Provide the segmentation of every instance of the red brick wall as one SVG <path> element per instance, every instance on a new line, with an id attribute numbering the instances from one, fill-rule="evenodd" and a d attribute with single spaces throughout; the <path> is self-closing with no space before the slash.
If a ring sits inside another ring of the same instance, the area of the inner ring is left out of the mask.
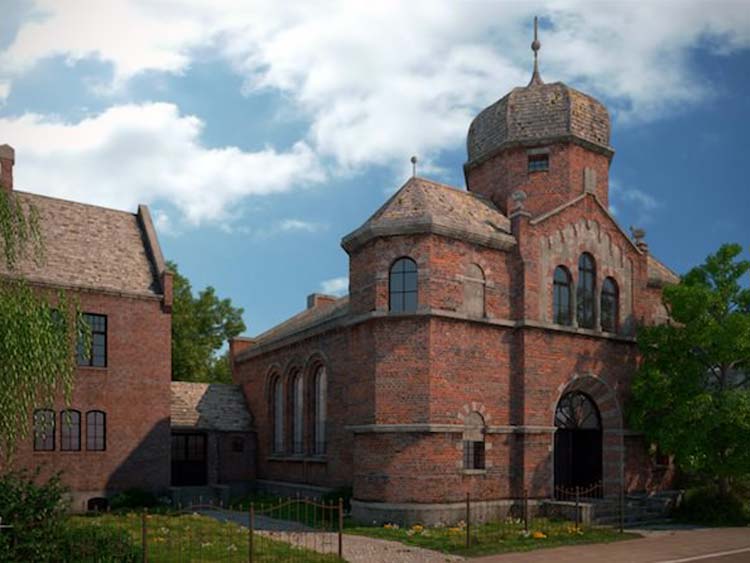
<path id="1" fill-rule="evenodd" d="M 549 171 L 528 172 L 527 148 L 518 147 L 503 151 L 478 165 L 467 166 L 466 175 L 468 189 L 491 198 L 504 213 L 508 214 L 513 206 L 508 200 L 515 190 L 524 190 L 527 195 L 526 207 L 535 215 L 551 210 L 581 194 L 584 188 L 583 172 L 584 168 L 592 168 L 596 173 L 596 193 L 604 205 L 608 206 L 608 180 L 609 158 L 605 155 L 594 152 L 572 143 L 560 143 L 546 146 L 549 150 Z"/>
<path id="2" fill-rule="evenodd" d="M 57 402 L 56 452 L 33 452 L 33 433 L 19 445 L 15 463 L 16 467 L 44 466 L 43 477 L 62 469 L 64 482 L 76 491 L 109 492 L 135 487 L 152 490 L 162 490 L 170 485 L 170 435 L 171 315 L 162 312 L 161 300 L 155 299 L 131 298 L 84 291 L 75 293 L 83 312 L 107 315 L 107 368 L 80 367 L 77 371 L 72 399 L 69 408 L 81 411 L 81 452 L 60 451 L 60 410 L 67 407 L 61 402 Z M 106 413 L 106 451 L 86 451 L 86 415 L 87 410 L 100 410 Z"/>

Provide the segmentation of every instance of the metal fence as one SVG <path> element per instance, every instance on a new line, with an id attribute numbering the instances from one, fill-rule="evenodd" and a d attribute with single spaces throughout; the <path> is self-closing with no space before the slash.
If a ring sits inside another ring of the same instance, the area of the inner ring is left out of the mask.
<path id="1" fill-rule="evenodd" d="M 342 560 L 344 507 L 342 499 L 332 503 L 298 497 L 261 503 L 251 502 L 229 507 L 211 503 L 193 504 L 173 510 L 118 512 L 93 512 L 71 518 L 66 525 L 66 538 L 53 561 L 88 562 L 201 562 L 205 561 L 238 562 L 334 562 Z"/>

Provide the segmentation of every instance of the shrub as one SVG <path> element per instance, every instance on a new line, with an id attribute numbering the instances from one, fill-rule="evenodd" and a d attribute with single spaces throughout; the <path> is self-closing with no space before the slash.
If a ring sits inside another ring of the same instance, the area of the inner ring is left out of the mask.
<path id="1" fill-rule="evenodd" d="M 62 485 L 59 474 L 54 475 L 45 483 L 38 484 L 39 469 L 33 472 L 24 470 L 6 473 L 0 476 L 0 517 L 4 523 L 13 527 L 0 532 L 0 553 L 4 553 L 5 561 L 35 561 L 54 560 L 59 540 L 63 532 L 63 527 L 68 504 L 64 499 L 68 489 Z"/>
<path id="2" fill-rule="evenodd" d="M 746 504 L 747 500 L 742 498 L 739 494 L 721 495 L 716 487 L 710 486 L 704 486 L 687 490 L 680 504 L 675 511 L 674 515 L 677 519 L 687 522 L 708 525 L 741 526 L 750 522 L 750 512 Z"/>
<path id="3" fill-rule="evenodd" d="M 150 492 L 139 489 L 129 489 L 113 496 L 110 500 L 110 508 L 113 510 L 130 510 L 138 508 L 152 508 L 159 505 L 159 500 L 156 495 Z"/>
<path id="4" fill-rule="evenodd" d="M 59 560 L 64 561 L 107 563 L 128 563 L 142 560 L 142 548 L 135 544 L 131 536 L 127 531 L 108 525 L 102 525 L 97 518 L 89 518 L 82 524 L 69 523 L 64 529 L 58 548 Z"/>

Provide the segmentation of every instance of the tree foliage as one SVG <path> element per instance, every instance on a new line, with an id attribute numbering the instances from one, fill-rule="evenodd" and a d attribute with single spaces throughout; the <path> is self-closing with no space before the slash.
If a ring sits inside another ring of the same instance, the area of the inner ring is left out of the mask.
<path id="1" fill-rule="evenodd" d="M 243 309 L 234 307 L 230 299 L 222 299 L 217 296 L 214 288 L 209 286 L 194 296 L 189 280 L 178 271 L 176 263 L 170 262 L 169 267 L 174 273 L 174 297 L 172 313 L 172 380 L 203 382 L 231 382 L 228 354 L 217 354 L 228 340 L 242 333 L 246 328 L 242 319 Z"/>
<path id="2" fill-rule="evenodd" d="M 73 349 L 76 336 L 88 340 L 89 333 L 77 312 L 75 304 L 61 291 L 43 293 L 33 288 L 16 274 L 17 263 L 25 256 L 40 263 L 43 259 L 43 244 L 36 211 L 31 205 L 24 204 L 0 187 L 0 243 L 4 257 L 6 275 L 0 275 L 0 451 L 6 458 L 10 458 L 19 441 L 28 436 L 31 429 L 31 413 L 34 408 L 51 406 L 60 395 L 68 399 L 71 392 L 76 365 Z"/>
<path id="3" fill-rule="evenodd" d="M 743 249 L 737 244 L 726 244 L 699 266 L 687 273 L 678 285 L 664 288 L 663 299 L 671 318 L 669 324 L 640 328 L 638 339 L 643 361 L 633 384 L 629 415 L 631 427 L 642 432 L 665 453 L 673 454 L 677 464 L 686 472 L 715 481 L 726 494 L 734 480 L 750 475 L 750 290 L 747 286 L 747 275 L 750 270 L 750 261 L 739 259 Z"/>

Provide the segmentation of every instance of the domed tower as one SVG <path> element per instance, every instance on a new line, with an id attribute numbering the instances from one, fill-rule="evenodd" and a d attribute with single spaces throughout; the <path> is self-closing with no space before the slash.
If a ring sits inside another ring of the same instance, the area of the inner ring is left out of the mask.
<path id="1" fill-rule="evenodd" d="M 468 160 L 464 167 L 468 190 L 490 197 L 506 215 L 512 207 L 511 196 L 518 190 L 525 192 L 524 208 L 535 216 L 555 208 L 586 192 L 593 193 L 604 206 L 608 206 L 608 170 L 614 152 L 610 145 L 610 119 L 606 107 L 594 98 L 560 82 L 544 84 L 538 69 L 538 52 L 541 45 L 537 36 L 537 21 L 535 17 L 534 26 L 534 40 L 531 46 L 534 53 L 534 71 L 528 86 L 514 88 L 511 92 L 479 113 L 470 125 L 467 141 Z"/>

